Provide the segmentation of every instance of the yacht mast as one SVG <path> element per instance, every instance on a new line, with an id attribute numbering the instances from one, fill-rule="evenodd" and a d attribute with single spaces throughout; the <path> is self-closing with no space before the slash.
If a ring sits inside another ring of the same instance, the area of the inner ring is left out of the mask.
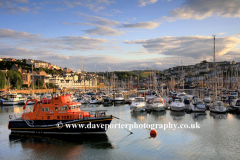
<path id="1" fill-rule="evenodd" d="M 184 91 L 184 77 L 183 68 L 183 64 L 181 59 L 182 68 L 182 72 L 183 84 L 183 93 Z"/>
<path id="2" fill-rule="evenodd" d="M 217 93 L 216 80 L 216 70 L 215 57 L 215 50 L 216 52 L 215 47 L 215 36 L 217 35 L 213 35 L 214 39 L 214 80 L 215 94 L 215 101 L 217 97 Z"/>

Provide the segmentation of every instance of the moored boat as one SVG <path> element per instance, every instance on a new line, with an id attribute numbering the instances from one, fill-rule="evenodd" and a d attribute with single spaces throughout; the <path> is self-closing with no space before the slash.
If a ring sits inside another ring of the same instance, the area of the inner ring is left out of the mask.
<path id="1" fill-rule="evenodd" d="M 29 112 L 24 112 L 19 118 L 15 115 L 9 115 L 10 121 L 8 126 L 11 132 L 17 132 L 38 133 L 63 134 L 76 134 L 92 132 L 103 133 L 108 129 L 108 125 L 112 122 L 112 115 L 106 115 L 106 110 L 86 111 L 81 111 L 80 107 L 81 103 L 76 102 L 72 102 L 70 95 L 63 95 L 61 96 L 53 97 L 50 104 L 38 104 L 38 100 L 34 99 L 27 101 L 35 101 L 34 108 L 33 106 L 33 111 Z M 26 109 L 27 104 L 24 105 L 23 109 Z"/>

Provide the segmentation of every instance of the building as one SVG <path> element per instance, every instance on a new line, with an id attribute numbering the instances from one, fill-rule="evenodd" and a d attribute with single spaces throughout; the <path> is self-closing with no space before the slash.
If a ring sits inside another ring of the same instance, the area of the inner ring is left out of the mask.
<path id="1" fill-rule="evenodd" d="M 44 71 L 37 71 L 37 74 L 40 76 L 47 76 L 47 73 Z"/>
<path id="2" fill-rule="evenodd" d="M 34 61 L 35 60 L 29 59 L 27 61 L 26 59 L 26 64 L 33 65 Z"/>
<path id="3" fill-rule="evenodd" d="M 34 67 L 37 68 L 48 68 L 49 64 L 49 63 L 39 60 L 35 60 L 33 63 Z"/>
<path id="4" fill-rule="evenodd" d="M 23 72 L 22 75 L 23 85 L 27 86 L 28 88 L 30 86 L 31 82 L 31 74 L 27 72 Z"/>
<path id="5" fill-rule="evenodd" d="M 71 69 L 69 69 L 65 67 L 63 70 L 63 71 L 67 73 L 71 72 Z"/>
<path id="6" fill-rule="evenodd" d="M 2 61 L 16 61 L 16 59 L 12 58 L 3 58 Z"/>
<path id="7" fill-rule="evenodd" d="M 16 64 L 13 64 L 10 70 L 16 70 L 20 72 L 21 73 L 22 73 L 22 69 L 20 65 Z"/>

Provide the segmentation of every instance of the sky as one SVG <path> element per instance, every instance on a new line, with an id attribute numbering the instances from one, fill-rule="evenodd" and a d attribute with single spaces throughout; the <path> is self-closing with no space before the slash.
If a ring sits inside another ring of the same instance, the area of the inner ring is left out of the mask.
<path id="1" fill-rule="evenodd" d="M 83 57 L 84 70 L 90 72 L 95 70 L 95 64 L 97 71 L 106 71 L 108 66 L 108 71 L 125 71 L 151 69 L 163 70 L 172 67 L 181 65 L 181 60 L 184 66 L 198 63 L 204 60 L 213 61 L 213 56 L 214 52 L 213 45 L 214 43 L 212 35 L 216 35 L 216 61 L 240 61 L 240 0 L 40 0 L 0 0 L 0 58 L 9 57 L 20 59 L 28 59 L 41 60 L 77 71 L 82 70 L 82 59 Z"/>

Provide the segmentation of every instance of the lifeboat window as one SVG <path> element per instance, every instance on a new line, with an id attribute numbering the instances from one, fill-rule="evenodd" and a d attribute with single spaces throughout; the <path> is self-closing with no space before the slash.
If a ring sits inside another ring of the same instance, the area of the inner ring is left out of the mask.
<path id="1" fill-rule="evenodd" d="M 64 106 L 64 110 L 66 111 L 67 110 L 67 106 Z"/>
<path id="2" fill-rule="evenodd" d="M 69 110 L 71 110 L 71 106 L 69 106 Z"/>
<path id="3" fill-rule="evenodd" d="M 63 111 L 63 107 L 59 107 L 59 111 Z"/>
<path id="4" fill-rule="evenodd" d="M 72 106 L 72 109 L 75 109 L 75 106 Z"/>
<path id="5" fill-rule="evenodd" d="M 43 108 L 42 106 L 42 112 L 46 111 L 45 110 L 44 106 Z"/>
<path id="6" fill-rule="evenodd" d="M 49 112 L 49 107 L 46 107 L 46 112 Z"/>
<path id="7" fill-rule="evenodd" d="M 60 119 L 60 116 L 57 116 L 57 119 Z"/>
<path id="8" fill-rule="evenodd" d="M 76 109 L 78 109 L 78 105 L 77 104 Z"/>
<path id="9" fill-rule="evenodd" d="M 58 111 L 58 107 L 55 107 L 55 111 Z"/>

